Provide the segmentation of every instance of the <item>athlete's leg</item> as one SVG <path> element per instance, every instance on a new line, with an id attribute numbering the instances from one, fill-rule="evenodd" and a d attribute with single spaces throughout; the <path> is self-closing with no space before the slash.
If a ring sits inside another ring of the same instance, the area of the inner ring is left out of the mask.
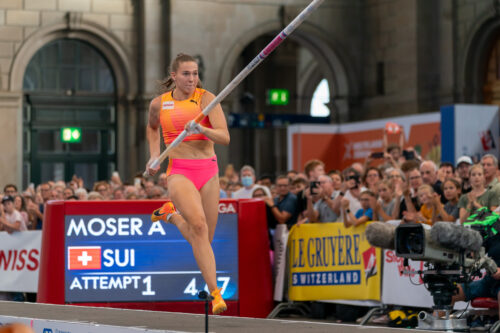
<path id="1" fill-rule="evenodd" d="M 219 185 L 219 180 L 217 174 L 208 181 L 203 186 L 200 190 L 200 192 L 202 199 L 202 203 L 206 218 L 207 222 L 210 244 L 213 240 L 214 234 L 217 222 L 218 214 L 219 194 L 220 196 Z M 211 292 L 212 297 L 214 298 L 212 302 L 212 310 L 214 314 L 218 314 L 226 310 L 227 306 L 223 299 L 221 294 L 221 290 L 216 290 Z"/>
<path id="2" fill-rule="evenodd" d="M 200 190 L 200 192 L 202 199 L 202 203 L 206 218 L 208 227 L 209 235 L 209 239 L 211 243 L 213 240 L 218 217 L 218 210 L 220 193 L 219 182 L 219 177 L 216 175 L 209 180 Z"/>
<path id="3" fill-rule="evenodd" d="M 175 214 L 171 217 L 170 222 L 177 226 L 184 237 L 191 245 L 195 259 L 211 293 L 217 288 L 215 260 L 212 248 L 210 242 L 207 222 L 203 208 L 201 195 L 191 181 L 184 176 L 175 174 L 168 177 L 168 188 L 172 201 L 182 215 Z"/>

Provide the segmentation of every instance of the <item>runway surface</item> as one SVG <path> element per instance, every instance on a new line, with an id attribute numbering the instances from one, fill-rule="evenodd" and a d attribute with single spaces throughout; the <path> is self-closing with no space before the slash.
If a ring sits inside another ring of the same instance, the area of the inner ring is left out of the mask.
<path id="1" fill-rule="evenodd" d="M 87 323 L 133 328 L 148 330 L 178 332 L 205 332 L 204 315 L 199 315 L 180 313 L 133 310 L 61 305 L 54 305 L 30 303 L 8 302 L 0 302 L 0 315 L 70 322 Z M 209 316 L 209 332 L 257 332 L 261 333 L 268 332 L 276 333 L 281 332 L 312 332 L 348 333 L 355 332 L 385 332 L 402 333 L 417 332 L 416 330 L 387 328 L 383 327 L 365 326 L 286 320 L 245 318 L 237 317 Z"/>

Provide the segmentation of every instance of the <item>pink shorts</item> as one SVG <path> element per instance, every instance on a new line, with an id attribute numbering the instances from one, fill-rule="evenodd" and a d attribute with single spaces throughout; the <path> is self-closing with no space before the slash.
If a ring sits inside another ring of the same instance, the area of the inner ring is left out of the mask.
<path id="1" fill-rule="evenodd" d="M 167 176 L 178 174 L 184 175 L 187 178 L 194 184 L 197 190 L 200 190 L 210 179 L 218 174 L 218 169 L 217 158 L 215 154 L 213 157 L 205 159 L 169 159 L 168 167 L 166 172 Z"/>

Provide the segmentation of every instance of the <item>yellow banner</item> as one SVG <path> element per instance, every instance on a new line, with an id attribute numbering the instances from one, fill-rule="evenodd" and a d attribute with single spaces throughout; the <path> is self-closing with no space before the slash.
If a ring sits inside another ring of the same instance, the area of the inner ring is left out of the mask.
<path id="1" fill-rule="evenodd" d="M 362 225 L 357 227 L 345 228 L 342 223 L 315 223 L 298 225 L 291 229 L 288 240 L 290 273 L 289 278 L 289 299 L 295 301 L 332 300 L 336 299 L 353 300 L 380 300 L 381 282 L 381 250 L 370 245 L 366 239 L 365 232 L 366 225 Z"/>

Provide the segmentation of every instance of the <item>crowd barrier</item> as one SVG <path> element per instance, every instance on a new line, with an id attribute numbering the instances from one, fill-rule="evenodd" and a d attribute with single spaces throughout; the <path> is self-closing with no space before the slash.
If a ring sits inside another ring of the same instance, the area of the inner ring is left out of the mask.
<path id="1" fill-rule="evenodd" d="M 203 303 L 196 301 L 196 291 L 203 289 L 202 280 L 187 243 L 172 225 L 150 223 L 149 212 L 162 203 L 153 201 L 121 202 L 50 202 L 47 206 L 47 217 L 43 233 L 43 247 L 41 230 L 9 234 L 5 232 L 0 233 L 0 291 L 21 292 L 38 292 L 38 302 L 58 304 L 75 304 L 158 310 L 177 310 L 196 313 L 203 313 Z M 341 222 L 296 225 L 288 232 L 286 226 L 278 227 L 275 236 L 275 278 L 274 301 L 284 301 L 286 290 L 290 301 L 323 301 L 371 306 L 381 304 L 430 308 L 434 303 L 417 272 L 424 269 L 423 262 L 409 260 L 409 267 L 403 268 L 403 259 L 396 256 L 394 251 L 371 247 L 365 237 L 365 225 L 346 229 Z M 273 305 L 272 285 L 264 202 L 252 200 L 225 200 L 220 203 L 218 225 L 214 241 L 214 250 L 218 266 L 219 283 L 224 287 L 232 315 L 263 317 L 268 315 Z M 99 257 L 99 265 L 87 259 L 87 267 L 82 267 L 84 257 Z M 253 297 L 255 289 L 262 293 L 263 300 Z M 464 309 L 465 303 L 456 303 L 455 309 Z"/>
<path id="2" fill-rule="evenodd" d="M 18 232 L 10 234 L 6 232 L 0 232 L 0 291 L 13 292 L 37 292 L 40 257 L 41 231 L 27 231 L 23 232 Z"/>
<path id="3" fill-rule="evenodd" d="M 370 245 L 366 239 L 365 233 L 366 225 L 348 228 L 339 222 L 296 225 L 290 230 L 287 245 L 288 268 L 289 273 L 285 282 L 288 286 L 288 300 L 293 301 L 334 301 L 338 303 L 342 303 L 371 306 L 378 304 L 431 308 L 433 304 L 432 297 L 423 284 L 418 272 L 424 269 L 424 262 L 409 260 L 409 267 L 403 268 L 403 258 L 397 257 L 395 251 L 376 248 Z M 455 309 L 463 309 L 467 303 L 459 302 L 455 304 Z"/>
<path id="4" fill-rule="evenodd" d="M 347 229 L 340 223 L 329 223 L 327 224 L 304 224 L 293 227 L 290 233 L 288 242 L 289 270 L 288 282 L 289 288 L 289 298 L 294 301 L 305 301 L 327 299 L 365 300 L 380 300 L 381 262 L 381 250 L 370 246 L 365 237 L 365 226 Z"/>

